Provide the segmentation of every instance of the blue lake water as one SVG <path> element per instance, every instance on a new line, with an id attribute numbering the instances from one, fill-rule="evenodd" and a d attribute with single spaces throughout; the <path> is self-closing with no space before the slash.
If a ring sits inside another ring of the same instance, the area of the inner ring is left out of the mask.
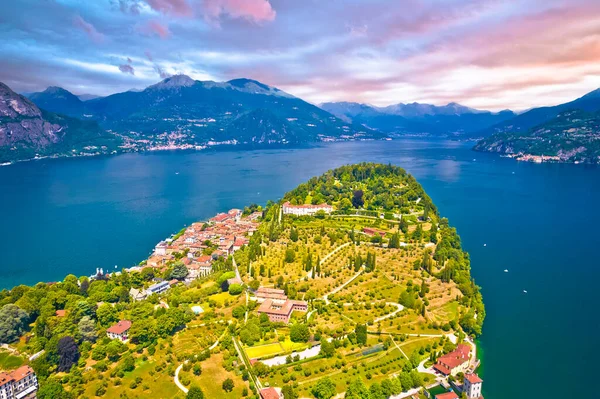
<path id="1" fill-rule="evenodd" d="M 481 342 L 484 355 L 483 377 L 485 398 L 535 398 L 551 394 L 556 397 L 589 397 L 588 383 L 595 381 L 595 360 L 600 354 L 595 338 L 600 328 L 598 285 L 600 266 L 595 250 L 600 248 L 600 212 L 600 168 L 578 165 L 527 164 L 471 151 L 470 144 L 436 140 L 406 139 L 390 142 L 338 143 L 307 149 L 260 150 L 243 152 L 167 152 L 98 158 L 35 161 L 0 168 L 0 288 L 61 279 L 67 274 L 89 275 L 98 267 L 110 269 L 130 266 L 145 258 L 155 243 L 188 224 L 227 209 L 280 198 L 283 193 L 312 176 L 343 164 L 365 161 L 388 162 L 404 167 L 418 179 L 441 211 L 455 225 L 472 260 L 473 276 L 481 287 L 488 313 Z"/>

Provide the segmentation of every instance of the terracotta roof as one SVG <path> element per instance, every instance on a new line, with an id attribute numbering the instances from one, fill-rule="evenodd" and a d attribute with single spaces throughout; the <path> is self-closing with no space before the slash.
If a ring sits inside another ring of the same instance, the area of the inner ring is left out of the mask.
<path id="1" fill-rule="evenodd" d="M 229 218 L 230 216 L 230 215 L 223 213 L 219 214 L 218 214 L 212 218 L 210 220 L 218 222 L 221 222 Z"/>
<path id="2" fill-rule="evenodd" d="M 267 293 L 274 294 L 278 294 L 285 295 L 285 291 L 281 289 L 279 289 L 264 287 L 260 286 L 256 291 L 257 294 Z"/>
<path id="3" fill-rule="evenodd" d="M 433 368 L 445 375 L 449 375 L 451 374 L 451 370 L 441 364 L 435 364 L 434 363 Z"/>
<path id="4" fill-rule="evenodd" d="M 32 374 L 34 374 L 34 370 L 29 366 L 25 365 L 11 372 L 10 375 L 13 379 L 17 382 L 23 379 Z"/>
<path id="5" fill-rule="evenodd" d="M 9 374 L 2 372 L 0 374 L 0 387 L 8 383 L 13 381 L 13 379 Z"/>
<path id="6" fill-rule="evenodd" d="M 274 304 L 271 299 L 265 299 L 265 300 L 258 309 L 258 313 L 276 314 L 289 316 L 293 309 L 294 305 L 302 305 L 307 306 L 306 302 L 302 301 L 288 300 L 282 304 Z"/>
<path id="7" fill-rule="evenodd" d="M 279 393 L 272 387 L 268 388 L 265 388 L 260 391 L 260 396 L 264 399 L 280 399 Z"/>
<path id="8" fill-rule="evenodd" d="M 66 313 L 66 310 L 57 310 L 55 313 L 57 317 L 65 317 Z"/>
<path id="9" fill-rule="evenodd" d="M 465 379 L 469 381 L 471 384 L 482 383 L 483 381 L 478 375 L 473 373 L 468 373 L 470 374 L 465 374 Z"/>
<path id="10" fill-rule="evenodd" d="M 128 320 L 123 320 L 121 321 L 107 329 L 107 332 L 115 334 L 120 335 L 127 331 L 131 328 L 132 322 Z"/>
<path id="11" fill-rule="evenodd" d="M 434 368 L 441 372 L 445 374 L 450 374 L 451 370 L 459 366 L 468 361 L 469 356 L 470 352 L 470 346 L 465 344 L 459 344 L 455 350 L 444 355 L 439 358 Z"/>
<path id="12" fill-rule="evenodd" d="M 459 399 L 459 396 L 454 392 L 448 392 L 436 395 L 435 394 L 435 399 Z"/>

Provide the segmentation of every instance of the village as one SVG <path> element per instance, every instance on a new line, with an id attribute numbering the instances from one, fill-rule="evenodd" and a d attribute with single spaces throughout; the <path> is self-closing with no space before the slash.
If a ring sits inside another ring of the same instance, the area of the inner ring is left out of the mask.
<path id="1" fill-rule="evenodd" d="M 357 382 L 380 394 L 368 398 L 406 399 L 483 399 L 483 381 L 478 375 L 476 313 L 457 283 L 444 277 L 444 258 L 436 258 L 436 249 L 456 233 L 422 202 L 422 193 L 402 210 L 373 209 L 368 212 L 339 212 L 340 201 L 329 204 L 297 199 L 220 213 L 205 221 L 196 222 L 156 244 L 147 259 L 121 272 L 107 273 L 99 268 L 93 276 L 67 279 L 79 290 L 95 288 L 87 303 L 102 321 L 80 365 L 87 379 L 98 373 L 104 377 L 84 388 L 87 397 L 119 395 L 128 384 L 136 396 L 156 391 L 158 397 L 187 397 L 199 388 L 209 397 L 278 399 L 299 398 L 340 399 L 351 394 Z M 0 399 L 34 398 L 38 387 L 36 372 L 29 365 L 45 353 L 29 350 L 21 368 L 0 374 Z M 59 307 L 48 317 L 54 325 L 68 324 L 82 304 Z M 403 190 L 406 182 L 389 181 L 392 189 Z M 105 362 L 109 347 L 113 361 L 114 367 Z M 467 254 L 457 249 L 453 256 L 460 260 Z M 100 295 L 95 287 L 113 287 Z M 28 339 L 22 339 L 21 348 L 28 348 Z M 114 351 L 126 352 L 121 359 Z"/>

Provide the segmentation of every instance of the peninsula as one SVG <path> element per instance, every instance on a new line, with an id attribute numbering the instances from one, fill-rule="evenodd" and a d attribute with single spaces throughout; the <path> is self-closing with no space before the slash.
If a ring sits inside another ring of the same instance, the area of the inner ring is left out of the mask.
<path id="1" fill-rule="evenodd" d="M 485 311 L 480 292 L 470 275 L 470 263 L 455 229 L 442 217 L 419 183 L 401 168 L 389 165 L 366 163 L 340 167 L 308 180 L 276 202 L 230 210 L 189 226 L 156 245 L 150 257 L 134 267 L 110 274 L 100 270 L 90 277 L 67 276 L 62 282 L 15 287 L 0 293 L 0 392 L 22 398 L 24 377 L 29 391 L 41 399 L 80 398 L 250 398 L 434 398 L 482 397 L 482 381 L 476 373 L 479 363 L 474 338 L 481 334 Z"/>

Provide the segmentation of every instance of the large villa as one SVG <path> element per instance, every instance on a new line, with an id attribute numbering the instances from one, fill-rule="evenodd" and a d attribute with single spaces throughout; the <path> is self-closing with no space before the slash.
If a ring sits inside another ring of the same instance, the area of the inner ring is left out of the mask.
<path id="1" fill-rule="evenodd" d="M 320 211 L 330 214 L 333 210 L 332 206 L 325 203 L 317 205 L 306 204 L 302 205 L 291 205 L 290 202 L 285 202 L 282 207 L 283 214 L 290 214 L 298 216 L 302 216 L 313 215 Z"/>
<path id="2" fill-rule="evenodd" d="M 279 289 L 260 287 L 255 293 L 255 300 L 261 304 L 257 310 L 259 314 L 265 313 L 271 322 L 278 322 L 289 323 L 290 318 L 293 311 L 297 311 L 306 312 L 308 309 L 308 304 L 304 301 L 292 300 L 288 299 L 284 291 Z"/>

